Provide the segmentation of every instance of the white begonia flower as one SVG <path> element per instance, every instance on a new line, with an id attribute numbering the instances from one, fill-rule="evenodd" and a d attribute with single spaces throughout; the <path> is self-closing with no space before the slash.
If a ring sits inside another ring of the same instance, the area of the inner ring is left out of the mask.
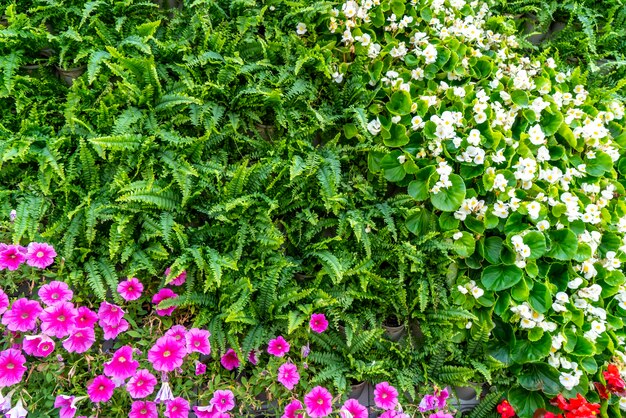
<path id="1" fill-rule="evenodd" d="M 626 411 L 626 397 L 620 397 L 619 400 L 619 408 L 622 410 Z"/>
<path id="2" fill-rule="evenodd" d="M 461 232 L 457 232 L 453 235 L 453 239 L 456 240 L 458 240 L 462 238 L 463 237 L 463 233 Z"/>
<path id="3" fill-rule="evenodd" d="M 392 123 L 396 124 L 400 122 L 401 118 L 401 116 L 396 115 L 391 118 Z"/>
<path id="4" fill-rule="evenodd" d="M 377 135 L 381 130 L 382 126 L 379 119 L 377 118 L 370 121 L 367 126 L 368 131 L 373 135 Z"/>
<path id="5" fill-rule="evenodd" d="M 459 285 L 458 284 L 457 288 L 460 293 L 464 294 L 464 295 L 469 293 L 469 291 L 466 287 Z"/>
<path id="6" fill-rule="evenodd" d="M 567 286 L 571 289 L 578 289 L 583 282 L 583 279 L 579 277 L 577 277 L 572 280 L 569 281 Z"/>
<path id="7" fill-rule="evenodd" d="M 337 83 L 341 83 L 343 80 L 344 75 L 336 71 L 332 75 L 333 81 Z"/>
<path id="8" fill-rule="evenodd" d="M 570 390 L 572 389 L 579 384 L 580 379 L 577 377 L 569 373 L 561 373 L 559 379 L 560 383 L 563 385 L 566 390 Z"/>
<path id="9" fill-rule="evenodd" d="M 568 309 L 563 305 L 556 302 L 555 301 L 552 305 L 552 307 L 553 311 L 558 312 L 566 312 Z"/>
<path id="10" fill-rule="evenodd" d="M 529 131 L 528 133 L 530 142 L 535 145 L 542 145 L 546 143 L 546 138 L 544 133 L 542 130 L 540 125 L 534 125 Z"/>
<path id="11" fill-rule="evenodd" d="M 404 155 L 399 155 L 397 158 L 397 159 L 400 164 L 404 164 L 406 160 L 406 156 Z"/>
<path id="12" fill-rule="evenodd" d="M 466 329 L 470 329 L 473 325 L 472 321 L 468 321 L 466 325 L 465 326 Z"/>
<path id="13" fill-rule="evenodd" d="M 471 289 L 471 292 L 475 299 L 477 299 L 483 296 L 484 294 L 484 290 L 476 286 Z"/>
<path id="14" fill-rule="evenodd" d="M 533 201 L 527 204 L 526 207 L 528 214 L 531 219 L 537 219 L 539 216 L 541 208 L 541 204 Z"/>
<path id="15" fill-rule="evenodd" d="M 522 328 L 527 329 L 531 329 L 536 327 L 537 324 L 532 320 L 526 318 L 522 318 L 520 322 L 521 329 Z"/>
<path id="16" fill-rule="evenodd" d="M 550 224 L 548 220 L 543 220 L 539 222 L 536 224 L 538 230 L 542 232 L 547 230 L 550 228 Z"/>
<path id="17" fill-rule="evenodd" d="M 346 1 L 342 6 L 342 11 L 347 18 L 350 19 L 356 16 L 359 7 L 356 1 Z"/>
<path id="18" fill-rule="evenodd" d="M 301 22 L 299 23 L 298 23 L 296 27 L 296 31 L 298 35 L 304 35 L 307 31 L 307 27 L 305 23 Z"/>

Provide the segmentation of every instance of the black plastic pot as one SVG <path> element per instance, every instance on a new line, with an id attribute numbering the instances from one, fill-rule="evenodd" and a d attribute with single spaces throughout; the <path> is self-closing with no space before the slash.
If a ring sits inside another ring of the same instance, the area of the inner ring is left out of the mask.
<path id="1" fill-rule="evenodd" d="M 59 77 L 63 82 L 69 86 L 73 85 L 74 80 L 84 73 L 86 66 L 79 67 L 67 69 L 64 69 L 60 67 L 57 67 L 57 73 Z"/>

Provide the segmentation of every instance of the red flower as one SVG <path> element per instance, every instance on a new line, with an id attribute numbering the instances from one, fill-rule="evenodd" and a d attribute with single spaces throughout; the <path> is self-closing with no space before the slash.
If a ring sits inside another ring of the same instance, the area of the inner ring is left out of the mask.
<path id="1" fill-rule="evenodd" d="M 565 418 L 592 418 L 595 416 L 599 415 L 600 405 L 593 403 L 589 403 L 581 394 L 577 394 L 577 397 L 570 400 L 569 405 L 569 411 L 565 416 Z"/>
<path id="2" fill-rule="evenodd" d="M 507 400 L 505 398 L 497 407 L 497 412 L 501 414 L 501 418 L 511 418 L 515 417 L 516 414 L 513 408 Z"/>
<path id="3" fill-rule="evenodd" d="M 545 412 L 545 415 L 544 413 L 543 418 L 562 418 L 564 417 L 560 414 L 558 414 L 558 415 L 551 412 Z"/>
<path id="4" fill-rule="evenodd" d="M 606 380 L 607 384 L 607 389 L 612 393 L 617 394 L 620 396 L 626 396 L 626 385 L 624 381 L 621 377 L 617 366 L 613 364 L 609 364 L 607 371 L 603 372 L 603 375 Z"/>
<path id="5" fill-rule="evenodd" d="M 594 385 L 601 399 L 609 400 L 610 394 L 608 391 L 606 386 L 601 383 L 597 382 L 594 382 Z"/>
<path id="6" fill-rule="evenodd" d="M 569 410 L 569 406 L 568 401 L 562 396 L 564 395 L 559 394 L 559 395 L 551 400 L 550 401 L 551 405 L 555 406 L 562 410 L 563 411 L 567 411 Z"/>

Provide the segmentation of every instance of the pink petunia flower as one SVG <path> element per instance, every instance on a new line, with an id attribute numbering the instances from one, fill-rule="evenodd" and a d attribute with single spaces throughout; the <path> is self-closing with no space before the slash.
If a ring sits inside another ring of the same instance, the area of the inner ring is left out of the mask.
<path id="1" fill-rule="evenodd" d="M 76 404 L 76 397 L 74 396 L 62 395 L 58 395 L 55 400 L 54 407 L 56 408 L 60 408 L 59 414 L 59 418 L 73 418 L 77 411 Z"/>
<path id="2" fill-rule="evenodd" d="M 342 411 L 346 411 L 351 415 L 347 415 L 353 418 L 368 418 L 368 412 L 366 407 L 362 405 L 355 399 L 348 399 L 341 408 L 340 415 Z"/>
<path id="3" fill-rule="evenodd" d="M 209 331 L 196 328 L 192 328 L 187 332 L 186 337 L 187 350 L 189 353 L 194 352 L 198 352 L 205 355 L 209 355 L 211 351 L 210 341 L 209 339 L 210 335 L 211 335 Z"/>
<path id="4" fill-rule="evenodd" d="M 410 416 L 400 411 L 392 410 L 388 410 L 386 411 L 378 417 L 381 418 L 411 418 Z M 429 418 L 433 418 L 432 414 Z M 454 417 L 449 416 L 452 418 Z"/>
<path id="5" fill-rule="evenodd" d="M 52 246 L 46 243 L 41 243 L 31 242 L 27 248 L 26 257 L 26 261 L 29 266 L 44 269 L 50 265 L 54 263 L 54 258 L 57 254 Z"/>
<path id="6" fill-rule="evenodd" d="M 181 397 L 177 397 L 172 400 L 167 402 L 166 403 L 166 409 L 163 415 L 168 418 L 188 418 L 188 414 L 190 410 L 190 406 L 189 402 L 185 399 Z"/>
<path id="7" fill-rule="evenodd" d="M 9 301 L 8 295 L 1 289 L 0 290 L 0 315 L 2 315 L 8 308 L 10 304 Z"/>
<path id="8" fill-rule="evenodd" d="M 374 399 L 376 406 L 380 408 L 385 410 L 389 410 L 394 409 L 397 404 L 398 400 L 398 391 L 392 386 L 387 382 L 381 382 L 376 385 L 374 392 Z"/>
<path id="9" fill-rule="evenodd" d="M 22 342 L 22 348 L 26 354 L 31 355 L 37 357 L 46 357 L 54 351 L 55 347 L 55 342 L 49 337 L 45 335 L 38 335 L 36 336 L 25 336 Z"/>
<path id="10" fill-rule="evenodd" d="M 110 379 L 103 375 L 99 375 L 88 385 L 87 390 L 88 395 L 91 401 L 95 403 L 104 403 L 110 400 L 113 394 L 115 388 L 115 384 Z"/>
<path id="11" fill-rule="evenodd" d="M 261 351 L 257 349 L 252 349 L 248 354 L 248 360 L 251 364 L 256 365 L 257 365 Z"/>
<path id="12" fill-rule="evenodd" d="M 64 340 L 62 344 L 65 349 L 70 353 L 83 353 L 90 349 L 95 341 L 95 333 L 93 328 L 80 328 L 73 331 L 68 338 Z"/>
<path id="13" fill-rule="evenodd" d="M 312 330 L 317 333 L 323 333 L 328 327 L 328 322 L 326 319 L 325 315 L 320 313 L 315 313 L 317 314 L 312 314 L 309 325 Z"/>
<path id="14" fill-rule="evenodd" d="M 139 369 L 129 380 L 126 385 L 126 388 L 131 397 L 136 399 L 140 398 L 144 398 L 150 395 L 154 392 L 154 389 L 158 382 L 155 376 L 150 373 L 147 369 Z"/>
<path id="15" fill-rule="evenodd" d="M 47 308 L 46 308 L 40 316 L 42 332 L 47 335 L 54 336 L 58 338 L 62 338 L 69 335 L 74 330 L 75 324 L 75 319 L 77 316 L 77 311 L 72 303 L 68 302 L 61 302 Z"/>
<path id="16" fill-rule="evenodd" d="M 165 336 L 158 339 L 154 346 L 148 351 L 148 359 L 152 364 L 154 369 L 158 371 L 169 372 L 181 366 L 186 353 L 186 346 L 177 341 L 173 337 Z"/>
<path id="17" fill-rule="evenodd" d="M 131 301 L 136 300 L 140 298 L 144 288 L 143 284 L 136 278 L 133 277 L 119 283 L 117 287 L 117 291 L 123 299 L 127 301 Z"/>
<path id="18" fill-rule="evenodd" d="M 193 406 L 193 410 L 197 418 L 215 418 L 218 412 L 213 410 L 214 409 L 213 405 L 207 405 L 205 406 Z"/>
<path id="19" fill-rule="evenodd" d="M 123 318 L 125 312 L 123 311 L 121 307 L 107 302 L 103 301 L 100 305 L 98 313 L 99 322 L 103 323 L 109 326 L 116 326 L 120 323 Z"/>
<path id="20" fill-rule="evenodd" d="M 290 402 L 285 408 L 285 409 L 284 413 L 281 418 L 303 418 L 303 414 L 297 413 L 298 411 L 303 410 L 303 406 L 301 402 L 299 400 L 295 399 Z"/>
<path id="21" fill-rule="evenodd" d="M 63 302 L 68 302 L 73 298 L 73 293 L 65 282 L 53 281 L 43 286 L 39 289 L 38 294 L 41 300 L 44 304 L 48 306 L 52 306 L 58 303 Z"/>
<path id="22" fill-rule="evenodd" d="M 17 270 L 20 266 L 26 259 L 26 248 L 18 245 L 2 245 L 0 248 L 0 270 L 7 269 L 11 271 Z"/>
<path id="23" fill-rule="evenodd" d="M 277 357 L 282 357 L 289 351 L 290 347 L 289 343 L 281 336 L 274 339 L 269 341 L 268 348 L 267 352 Z"/>
<path id="24" fill-rule="evenodd" d="M 146 401 L 134 401 L 131 406 L 131 410 L 129 413 L 129 418 L 158 418 L 158 413 L 156 404 L 154 402 Z"/>
<path id="25" fill-rule="evenodd" d="M 169 336 L 173 337 L 176 341 L 182 344 L 186 344 L 187 329 L 184 326 L 180 325 L 175 325 L 168 329 L 164 335 L 165 336 Z"/>
<path id="26" fill-rule="evenodd" d="M 173 279 L 171 280 L 169 284 L 171 284 L 175 286 L 179 286 L 185 283 L 187 274 L 185 270 L 183 270 L 180 274 Z M 167 268 L 164 273 L 166 277 L 170 274 L 171 269 Z"/>
<path id="27" fill-rule="evenodd" d="M 240 362 L 235 351 L 231 348 L 227 350 L 227 352 L 221 357 L 220 361 L 223 367 L 228 370 L 232 370 L 239 367 L 240 363 Z"/>
<path id="28" fill-rule="evenodd" d="M 139 361 L 133 360 L 133 348 L 127 345 L 121 347 L 114 353 L 113 358 L 109 361 L 104 363 L 104 374 L 113 378 L 121 380 L 124 380 L 134 375 L 139 365 Z"/>
<path id="29" fill-rule="evenodd" d="M 332 412 L 332 396 L 327 389 L 320 386 L 315 386 L 304 398 L 304 402 L 306 406 L 306 413 L 313 418 L 325 417 Z"/>
<path id="30" fill-rule="evenodd" d="M 204 363 L 197 361 L 196 360 L 195 367 L 195 375 L 203 375 L 206 371 L 206 366 Z"/>
<path id="31" fill-rule="evenodd" d="M 104 340 L 110 340 L 116 338 L 119 334 L 128 330 L 129 328 L 129 324 L 124 318 L 116 325 L 109 325 L 99 320 L 99 324 L 102 328 L 104 332 Z"/>
<path id="32" fill-rule="evenodd" d="M 235 406 L 235 398 L 233 392 L 229 390 L 216 390 L 213 395 L 212 399 L 210 400 L 210 404 L 214 406 L 215 410 L 219 412 L 226 412 L 232 410 Z"/>
<path id="33" fill-rule="evenodd" d="M 290 391 L 299 383 L 300 377 L 296 365 L 292 363 L 285 363 L 280 366 L 278 370 L 278 376 L 277 380 L 286 387 Z"/>
<path id="34" fill-rule="evenodd" d="M 26 360 L 19 350 L 11 348 L 0 352 L 0 387 L 4 387 L 11 386 L 20 382 L 24 374 L 27 369 L 24 365 Z"/>
<path id="35" fill-rule="evenodd" d="M 37 319 L 43 310 L 39 303 L 25 298 L 21 298 L 13 302 L 12 308 L 5 312 L 2 319 L 2 324 L 6 325 L 9 330 L 14 331 L 28 331 L 34 329 L 36 324 Z"/>
<path id="36" fill-rule="evenodd" d="M 98 320 L 98 315 L 86 306 L 81 306 L 77 308 L 77 316 L 75 320 L 75 329 L 89 328 L 93 328 Z"/>
<path id="37" fill-rule="evenodd" d="M 179 296 L 170 289 L 164 288 L 159 290 L 152 298 L 152 303 L 158 306 L 159 303 L 165 300 L 170 299 L 175 299 Z M 167 308 L 161 309 L 156 309 L 157 315 L 162 316 L 170 316 L 176 307 L 177 306 L 172 306 Z"/>

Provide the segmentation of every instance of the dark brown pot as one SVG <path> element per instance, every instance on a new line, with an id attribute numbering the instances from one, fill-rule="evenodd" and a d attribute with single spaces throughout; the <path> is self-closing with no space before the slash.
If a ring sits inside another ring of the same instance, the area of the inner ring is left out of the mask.
<path id="1" fill-rule="evenodd" d="M 57 73 L 62 81 L 69 86 L 72 86 L 74 80 L 84 73 L 86 66 L 79 67 L 67 69 L 57 67 Z"/>

